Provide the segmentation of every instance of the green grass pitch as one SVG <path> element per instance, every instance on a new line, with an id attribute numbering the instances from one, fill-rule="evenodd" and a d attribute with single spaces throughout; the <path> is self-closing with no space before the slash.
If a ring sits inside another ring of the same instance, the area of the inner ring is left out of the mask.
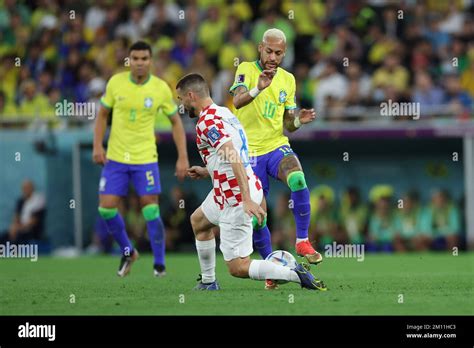
<path id="1" fill-rule="evenodd" d="M 457 257 L 447 253 L 427 253 L 399 255 L 366 255 L 363 262 L 345 258 L 326 258 L 322 264 L 312 268 L 313 272 L 323 279 L 329 288 L 327 292 L 308 291 L 295 284 L 285 284 L 275 291 L 264 291 L 264 283 L 245 279 L 237 279 L 228 275 L 224 261 L 218 256 L 216 274 L 223 290 L 215 292 L 202 292 L 192 291 L 199 270 L 196 254 L 168 254 L 167 259 L 167 277 L 159 279 L 152 277 L 152 255 L 142 255 L 134 265 L 131 274 L 123 279 L 117 277 L 118 257 L 106 256 L 86 256 L 75 259 L 40 257 L 36 263 L 23 259 L 0 259 L 0 315 L 236 315 L 457 315 L 474 315 L 474 253 L 460 253 Z"/>

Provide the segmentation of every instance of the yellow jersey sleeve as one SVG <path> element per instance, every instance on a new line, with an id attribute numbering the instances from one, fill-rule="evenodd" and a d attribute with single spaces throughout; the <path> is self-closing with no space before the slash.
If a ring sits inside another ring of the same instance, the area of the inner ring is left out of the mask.
<path id="1" fill-rule="evenodd" d="M 167 116 L 170 117 L 174 115 L 177 111 L 177 106 L 173 98 L 172 92 L 170 88 L 166 82 L 163 82 L 160 91 L 162 94 L 163 98 L 163 102 L 160 107 L 161 112 Z"/>
<path id="2" fill-rule="evenodd" d="M 234 90 L 240 86 L 244 86 L 248 91 L 250 89 L 249 84 L 249 82 L 251 77 L 252 69 L 251 71 L 251 66 L 252 65 L 247 62 L 242 62 L 238 67 L 235 74 L 234 84 L 230 87 L 229 92 L 230 94 L 234 95 Z"/>
<path id="3" fill-rule="evenodd" d="M 112 77 L 107 84 L 105 93 L 100 100 L 101 104 L 108 109 L 112 109 L 114 105 L 114 101 L 113 90 L 115 85 L 114 81 L 116 81 L 117 80 Z"/>
<path id="4" fill-rule="evenodd" d="M 297 107 L 296 102 L 295 91 L 296 93 L 296 84 L 294 75 L 290 74 L 289 75 L 290 82 L 289 86 L 290 86 L 288 95 L 285 102 L 285 110 L 289 110 L 298 108 Z"/>

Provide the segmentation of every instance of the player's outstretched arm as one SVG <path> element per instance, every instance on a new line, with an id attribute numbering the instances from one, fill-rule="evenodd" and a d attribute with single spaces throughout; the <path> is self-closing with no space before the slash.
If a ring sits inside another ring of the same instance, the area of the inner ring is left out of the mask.
<path id="1" fill-rule="evenodd" d="M 306 124 L 312 122 L 316 118 L 316 114 L 314 109 L 301 109 L 298 116 L 295 115 L 295 109 L 289 109 L 285 111 L 283 121 L 285 129 L 290 132 L 294 132 L 302 126 L 300 125 Z"/>
<path id="2" fill-rule="evenodd" d="M 189 167 L 189 163 L 186 144 L 186 137 L 183 125 L 181 119 L 178 114 L 176 114 L 172 116 L 171 115 L 170 120 L 172 124 L 172 133 L 175 144 L 177 149 L 178 155 L 178 159 L 176 165 L 176 175 L 180 181 L 184 180 L 185 176 L 187 175 L 187 171 Z"/>
<path id="3" fill-rule="evenodd" d="M 98 114 L 95 121 L 94 133 L 93 146 L 93 159 L 94 163 L 101 164 L 106 164 L 106 154 L 105 150 L 103 146 L 103 141 L 105 133 L 107 126 L 107 121 L 110 110 L 102 106 L 100 106 Z"/>
<path id="4" fill-rule="evenodd" d="M 232 141 L 228 141 L 220 147 L 219 151 L 219 155 L 225 160 L 231 163 L 232 169 L 238 183 L 242 197 L 244 211 L 249 215 L 257 218 L 259 224 L 261 224 L 265 217 L 265 211 L 261 208 L 259 204 L 251 200 L 250 191 L 248 182 L 247 173 L 243 164 L 242 160 L 240 156 L 233 146 Z"/>
<path id="5" fill-rule="evenodd" d="M 253 88 L 249 92 L 246 87 L 242 86 L 236 88 L 234 92 L 233 103 L 236 109 L 243 107 L 251 103 L 258 95 L 262 91 L 270 85 L 274 75 L 276 71 L 272 70 L 264 70 L 260 75 L 258 81 L 257 87 Z"/>

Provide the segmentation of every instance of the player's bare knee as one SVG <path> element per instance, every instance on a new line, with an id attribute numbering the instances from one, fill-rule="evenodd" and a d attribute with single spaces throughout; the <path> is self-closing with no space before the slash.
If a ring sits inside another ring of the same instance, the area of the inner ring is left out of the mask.
<path id="1" fill-rule="evenodd" d="M 240 277 L 240 267 L 239 263 L 237 259 L 235 259 L 227 263 L 228 269 L 230 274 L 234 277 Z"/>
<path id="2" fill-rule="evenodd" d="M 102 208 L 111 209 L 118 208 L 118 206 L 120 202 L 120 198 L 119 196 L 109 195 L 99 195 L 99 206 Z"/>
<path id="3" fill-rule="evenodd" d="M 197 210 L 193 212 L 190 217 L 190 220 L 193 230 L 196 233 L 197 228 L 199 227 L 200 215 L 198 211 L 199 210 Z"/>
<path id="4" fill-rule="evenodd" d="M 142 196 L 139 198 L 140 200 L 141 207 L 144 207 L 151 204 L 158 204 L 158 196 L 156 195 L 144 195 L 146 196 Z"/>
<path id="5" fill-rule="evenodd" d="M 248 278 L 248 273 L 249 265 L 250 261 L 246 258 L 244 259 L 238 258 L 238 259 L 231 260 L 233 261 L 227 263 L 229 270 L 229 272 L 232 276 L 240 278 Z"/>

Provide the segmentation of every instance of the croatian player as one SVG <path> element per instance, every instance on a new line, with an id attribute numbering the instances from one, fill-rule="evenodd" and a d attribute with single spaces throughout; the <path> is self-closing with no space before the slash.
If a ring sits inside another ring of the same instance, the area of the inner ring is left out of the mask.
<path id="1" fill-rule="evenodd" d="M 248 147 L 255 161 L 254 171 L 262 183 L 265 197 L 269 191 L 269 175 L 275 179 L 287 184 L 291 191 L 292 209 L 296 226 L 296 251 L 298 255 L 306 258 L 310 263 L 317 264 L 323 260 L 321 254 L 315 251 L 308 239 L 308 231 L 310 223 L 310 195 L 302 168 L 297 156 L 291 148 L 288 139 L 283 133 L 284 128 L 290 132 L 294 132 L 304 124 L 312 122 L 315 118 L 315 111 L 303 109 L 295 117 L 295 91 L 296 87 L 294 75 L 279 67 L 285 54 L 286 48 L 286 37 L 282 31 L 274 28 L 266 31 L 258 48 L 260 56 L 259 60 L 252 62 L 243 62 L 238 66 L 234 84 L 230 89 L 237 115 L 248 136 Z M 263 259 L 272 252 L 270 233 L 265 220 L 261 225 L 254 225 L 254 244 Z"/>
<path id="2" fill-rule="evenodd" d="M 99 186 L 99 214 L 105 221 L 108 230 L 113 236 L 121 248 L 122 256 L 117 276 L 124 277 L 129 273 L 131 265 L 138 257 L 138 252 L 134 250 L 126 233 L 124 221 L 117 208 L 121 197 L 127 195 L 130 181 L 132 182 L 139 197 L 143 215 L 146 221 L 150 241 L 154 257 L 154 275 L 160 277 L 165 275 L 165 233 L 158 202 L 158 196 L 161 191 L 154 126 L 156 113 L 160 110 L 169 117 L 172 124 L 172 132 L 178 155 L 176 166 L 177 179 L 183 180 L 189 165 L 186 146 L 185 132 L 169 87 L 163 80 L 150 74 L 151 56 L 151 48 L 146 42 L 136 42 L 129 49 L 130 71 L 118 73 L 111 77 L 107 85 L 105 94 L 101 99 L 101 106 L 96 122 L 94 132 L 93 159 L 95 163 L 104 165 Z M 102 144 L 107 125 L 107 118 L 113 110 L 111 130 L 106 153 Z"/>
<path id="3" fill-rule="evenodd" d="M 265 219 L 265 211 L 259 206 L 263 199 L 263 193 L 260 181 L 255 175 L 248 161 L 247 140 L 245 132 L 239 121 L 227 108 L 216 105 L 210 97 L 208 86 L 200 74 L 188 74 L 177 83 L 178 98 L 189 113 L 192 118 L 198 117 L 196 128 L 197 136 L 196 140 L 198 149 L 206 168 L 192 167 L 188 172 L 190 177 L 197 178 L 211 177 L 214 186 L 202 204 L 191 216 L 191 223 L 196 239 L 196 244 L 201 270 L 201 278 L 195 289 L 204 290 L 218 290 L 219 286 L 215 276 L 215 238 L 212 229 L 215 225 L 220 227 L 220 248 L 231 275 L 242 278 L 250 278 L 256 280 L 282 280 L 299 283 L 303 288 L 325 290 L 324 284 L 318 280 L 300 263 L 294 270 L 265 260 L 251 260 L 249 256 L 253 253 L 252 242 L 252 216 L 260 223 Z"/>

